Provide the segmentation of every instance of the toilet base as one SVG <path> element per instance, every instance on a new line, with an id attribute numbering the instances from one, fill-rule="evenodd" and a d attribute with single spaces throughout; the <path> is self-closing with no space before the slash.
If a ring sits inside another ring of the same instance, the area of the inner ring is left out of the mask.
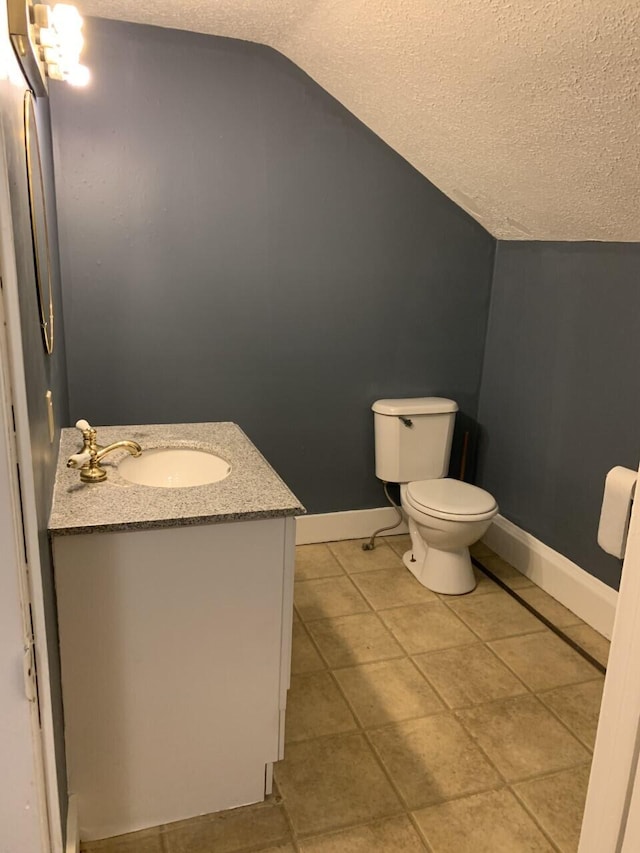
<path id="1" fill-rule="evenodd" d="M 405 565 L 422 585 L 434 592 L 451 595 L 461 595 L 472 591 L 476 585 L 476 581 L 472 566 L 468 548 L 465 547 L 454 551 L 444 551 L 422 545 L 422 555 L 418 549 L 408 550 L 402 558 Z"/>

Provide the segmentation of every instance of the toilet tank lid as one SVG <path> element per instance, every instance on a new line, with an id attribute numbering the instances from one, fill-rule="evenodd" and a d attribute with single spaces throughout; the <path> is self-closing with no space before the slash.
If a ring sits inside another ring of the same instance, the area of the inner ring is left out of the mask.
<path id="1" fill-rule="evenodd" d="M 414 398 L 384 399 L 373 402 L 372 410 L 377 413 L 391 416 L 448 413 L 458 411 L 457 403 L 450 399 L 438 397 L 416 397 Z"/>

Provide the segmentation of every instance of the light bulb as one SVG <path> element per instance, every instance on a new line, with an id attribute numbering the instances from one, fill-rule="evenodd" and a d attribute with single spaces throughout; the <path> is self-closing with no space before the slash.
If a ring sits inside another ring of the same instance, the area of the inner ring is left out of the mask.
<path id="1" fill-rule="evenodd" d="M 37 32 L 37 40 L 39 44 L 44 47 L 54 47 L 57 43 L 57 32 L 52 28 L 48 28 L 42 27 Z"/>
<path id="2" fill-rule="evenodd" d="M 64 31 L 77 31 L 81 29 L 83 24 L 83 20 L 77 9 L 73 6 L 68 4 L 58 3 L 53 9 L 52 13 L 53 25 L 60 34 Z"/>
<path id="3" fill-rule="evenodd" d="M 75 56 L 77 62 L 84 45 L 84 39 L 82 35 L 78 30 L 74 32 L 65 32 L 64 34 L 60 34 L 58 43 L 61 52 L 66 56 Z"/>
<path id="4" fill-rule="evenodd" d="M 87 67 L 79 64 L 77 64 L 72 67 L 66 76 L 67 82 L 71 85 L 79 87 L 84 87 L 90 82 L 90 72 Z"/>
<path id="5" fill-rule="evenodd" d="M 89 69 L 79 64 L 80 57 L 84 44 L 84 39 L 81 32 L 83 24 L 83 20 L 78 11 L 74 6 L 64 3 L 59 3 L 54 6 L 51 15 L 51 28 L 42 28 L 41 35 L 42 56 L 48 65 L 49 76 L 58 80 L 64 80 L 75 86 L 86 86 L 90 79 Z"/>
<path id="6" fill-rule="evenodd" d="M 65 78 L 59 66 L 55 63 L 47 63 L 47 74 L 51 79 L 63 81 Z"/>
<path id="7" fill-rule="evenodd" d="M 58 50 L 56 46 L 52 47 L 48 47 L 44 48 L 42 52 L 42 56 L 45 62 L 51 64 L 59 64 L 60 55 Z"/>
<path id="8" fill-rule="evenodd" d="M 33 22 L 36 27 L 47 28 L 51 26 L 51 8 L 46 4 L 35 3 L 32 8 Z"/>

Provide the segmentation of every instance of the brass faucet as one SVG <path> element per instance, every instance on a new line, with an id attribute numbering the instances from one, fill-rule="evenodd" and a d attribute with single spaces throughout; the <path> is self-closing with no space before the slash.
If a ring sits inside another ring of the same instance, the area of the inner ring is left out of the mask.
<path id="1" fill-rule="evenodd" d="M 97 445 L 97 432 L 86 420 L 79 420 L 75 426 L 82 432 L 83 446 L 79 452 L 71 456 L 67 462 L 67 468 L 80 468 L 80 479 L 84 482 L 99 482 L 107 479 L 107 471 L 99 464 L 102 458 L 112 451 L 119 449 L 125 449 L 135 457 L 140 456 L 142 449 L 137 442 L 127 440 L 119 441 L 105 447 Z"/>

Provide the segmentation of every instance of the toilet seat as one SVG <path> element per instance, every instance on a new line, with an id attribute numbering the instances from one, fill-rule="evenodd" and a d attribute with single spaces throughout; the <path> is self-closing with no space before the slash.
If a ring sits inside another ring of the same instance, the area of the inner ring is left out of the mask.
<path id="1" fill-rule="evenodd" d="M 409 505 L 419 512 L 432 517 L 452 521 L 480 521 L 495 515 L 497 511 L 496 501 L 491 494 L 480 488 L 465 482 L 448 478 L 409 482 L 406 488 L 406 499 Z"/>

